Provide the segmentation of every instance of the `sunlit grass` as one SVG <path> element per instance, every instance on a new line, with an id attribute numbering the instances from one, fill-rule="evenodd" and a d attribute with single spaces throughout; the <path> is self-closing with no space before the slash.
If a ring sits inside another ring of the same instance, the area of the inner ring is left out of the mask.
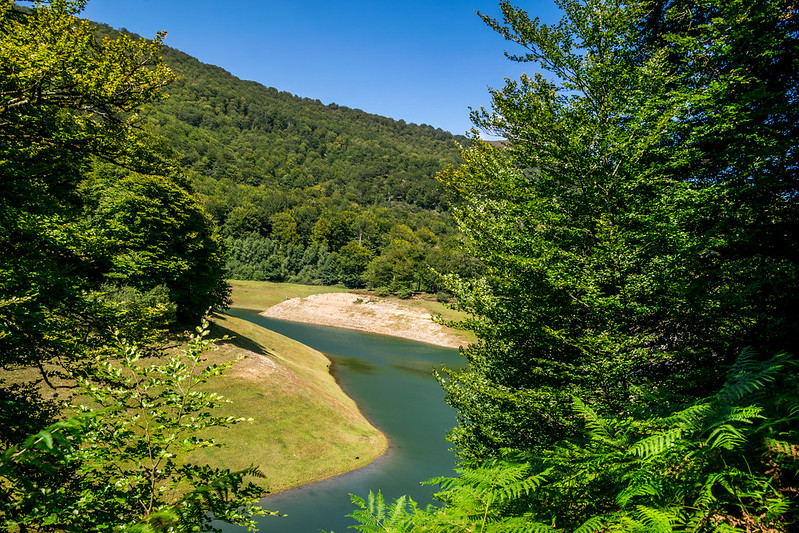
<path id="1" fill-rule="evenodd" d="M 224 344 L 213 356 L 215 361 L 229 360 L 245 352 L 247 358 L 236 364 L 223 379 L 216 380 L 209 386 L 232 401 L 221 409 L 225 415 L 253 418 L 253 423 L 240 423 L 228 429 L 218 429 L 211 434 L 226 445 L 222 447 L 203 450 L 203 458 L 216 466 L 238 469 L 257 464 L 267 477 L 268 489 L 276 491 L 333 476 L 365 465 L 384 451 L 387 443 L 385 437 L 363 417 L 354 401 L 345 395 L 328 371 L 329 360 L 320 353 L 301 344 L 243 320 L 226 316 L 215 317 L 215 335 L 236 335 L 232 342 Z"/>
<path id="2" fill-rule="evenodd" d="M 350 290 L 342 286 L 328 286 L 306 285 L 287 283 L 277 283 L 262 281 L 229 280 L 233 290 L 232 294 L 234 307 L 247 309 L 264 310 L 285 300 L 292 298 L 305 297 L 315 294 L 337 292 L 346 292 Z"/>

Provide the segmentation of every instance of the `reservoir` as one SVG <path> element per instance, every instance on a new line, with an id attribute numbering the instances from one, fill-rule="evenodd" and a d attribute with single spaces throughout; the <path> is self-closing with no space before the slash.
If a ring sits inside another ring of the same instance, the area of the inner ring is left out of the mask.
<path id="1" fill-rule="evenodd" d="M 437 487 L 419 485 L 423 481 L 436 476 L 453 475 L 454 457 L 445 438 L 446 432 L 456 425 L 455 411 L 444 402 L 444 393 L 433 376 L 433 370 L 442 366 L 457 368 L 463 363 L 458 350 L 352 330 L 297 323 L 263 317 L 251 310 L 231 309 L 228 314 L 250 321 L 323 352 L 333 363 L 331 371 L 345 392 L 355 400 L 366 417 L 389 438 L 388 452 L 371 464 L 359 470 L 330 479 L 267 497 L 260 504 L 265 508 L 287 514 L 285 518 L 263 517 L 260 524 L 261 531 L 273 533 L 343 532 L 356 523 L 346 516 L 355 510 L 349 499 L 350 492 L 366 499 L 369 491 L 382 492 L 388 502 L 406 493 L 423 508 L 434 501 L 432 495 Z M 268 478 L 270 465 L 262 463 L 261 468 Z M 224 531 L 244 531 L 244 528 L 226 527 Z"/>

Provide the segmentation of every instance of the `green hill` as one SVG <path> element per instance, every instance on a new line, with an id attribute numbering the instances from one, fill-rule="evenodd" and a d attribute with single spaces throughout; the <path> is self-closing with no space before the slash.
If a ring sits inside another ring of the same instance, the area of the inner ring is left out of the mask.
<path id="1" fill-rule="evenodd" d="M 333 104 L 325 106 L 320 101 L 302 98 L 254 82 L 241 80 L 219 67 L 205 64 L 175 49 L 165 47 L 163 54 L 165 61 L 179 77 L 167 90 L 170 97 L 157 105 L 154 118 L 174 148 L 183 154 L 183 162 L 199 176 L 284 191 L 306 191 L 310 194 L 344 198 L 360 205 L 385 205 L 402 203 L 429 209 L 441 209 L 446 206 L 442 193 L 434 177 L 435 173 L 460 159 L 454 141 L 466 141 L 431 126 L 411 124 Z"/>
<path id="2" fill-rule="evenodd" d="M 358 110 L 296 96 L 250 81 L 243 81 L 219 67 L 205 64 L 178 50 L 164 47 L 161 54 L 178 79 L 166 88 L 169 97 L 148 107 L 147 119 L 181 161 L 224 240 L 228 278 L 380 288 L 400 295 L 416 291 L 439 292 L 439 279 L 430 271 L 470 273 L 476 266 L 459 252 L 457 231 L 449 215 L 447 195 L 435 178 L 438 172 L 460 162 L 458 145 L 470 141 L 430 126 L 410 124 Z M 107 35 L 115 31 L 101 24 L 97 32 Z"/>

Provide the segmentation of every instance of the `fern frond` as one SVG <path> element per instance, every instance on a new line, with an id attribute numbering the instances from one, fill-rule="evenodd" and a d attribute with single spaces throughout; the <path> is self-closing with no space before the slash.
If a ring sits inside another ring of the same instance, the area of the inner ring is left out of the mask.
<path id="1" fill-rule="evenodd" d="M 485 533 L 554 533 L 559 530 L 550 525 L 539 522 L 530 517 L 524 517 L 515 517 L 504 520 L 500 523 L 493 524 L 485 530 Z"/>
<path id="2" fill-rule="evenodd" d="M 676 427 L 644 438 L 634 443 L 630 448 L 629 452 L 640 457 L 646 458 L 661 454 L 672 447 L 682 436 L 683 432 L 682 428 Z"/>
<path id="3" fill-rule="evenodd" d="M 743 350 L 730 369 L 725 383 L 716 396 L 716 400 L 722 405 L 733 405 L 743 398 L 756 392 L 763 391 L 768 384 L 773 382 L 783 371 L 784 366 L 789 363 L 789 356 L 783 352 L 777 354 L 769 360 L 764 362 L 757 359 L 757 353 L 752 347 L 748 347 Z"/>
<path id="4" fill-rule="evenodd" d="M 636 516 L 646 527 L 648 532 L 653 533 L 663 532 L 668 533 L 672 532 L 672 524 L 678 519 L 675 514 L 651 507 L 640 505 L 636 507 Z"/>
<path id="5" fill-rule="evenodd" d="M 606 530 L 607 520 L 602 516 L 595 516 L 590 518 L 577 528 L 573 533 L 594 533 Z"/>
<path id="6" fill-rule="evenodd" d="M 617 504 L 622 508 L 626 507 L 631 499 L 641 496 L 651 496 L 657 498 L 662 497 L 662 489 L 656 482 L 648 472 L 640 472 L 638 476 L 634 475 L 631 481 L 616 497 Z"/>
<path id="7" fill-rule="evenodd" d="M 399 533 L 410 529 L 411 515 L 406 507 L 410 507 L 411 511 L 415 511 L 416 503 L 405 496 L 400 497 L 388 507 L 381 492 L 374 494 L 371 490 L 366 500 L 350 493 L 351 502 L 360 508 L 348 516 L 356 520 L 360 524 L 352 527 L 364 533 L 370 533 L 378 531 L 389 531 Z"/>
<path id="8" fill-rule="evenodd" d="M 718 448 L 723 448 L 727 450 L 733 450 L 741 446 L 747 440 L 742 431 L 731 424 L 722 424 L 715 427 L 711 432 L 705 442 L 713 449 Z"/>
<path id="9" fill-rule="evenodd" d="M 590 408 L 577 397 L 572 397 L 573 408 L 578 415 L 585 421 L 585 426 L 588 431 L 589 435 L 592 439 L 601 441 L 614 446 L 620 446 L 624 444 L 623 439 L 620 439 L 611 421 L 598 416 L 595 411 Z"/>

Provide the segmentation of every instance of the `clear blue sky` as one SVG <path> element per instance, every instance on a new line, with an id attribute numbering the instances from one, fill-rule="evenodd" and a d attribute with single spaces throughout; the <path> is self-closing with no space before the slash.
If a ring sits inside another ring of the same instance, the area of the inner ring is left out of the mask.
<path id="1" fill-rule="evenodd" d="M 150 38 L 160 29 L 168 32 L 166 43 L 206 62 L 223 67 L 234 75 L 299 95 L 420 124 L 425 123 L 460 135 L 470 129 L 469 107 L 489 106 L 488 87 L 501 87 L 506 77 L 516 78 L 533 65 L 512 63 L 503 56 L 504 50 L 519 51 L 482 23 L 475 10 L 497 17 L 500 13 L 497 0 L 403 0 L 399 1 L 237 0 L 224 2 L 207 0 L 90 0 L 82 16 Z M 546 22 L 555 22 L 559 16 L 552 0 L 516 1 L 517 5 Z"/>

